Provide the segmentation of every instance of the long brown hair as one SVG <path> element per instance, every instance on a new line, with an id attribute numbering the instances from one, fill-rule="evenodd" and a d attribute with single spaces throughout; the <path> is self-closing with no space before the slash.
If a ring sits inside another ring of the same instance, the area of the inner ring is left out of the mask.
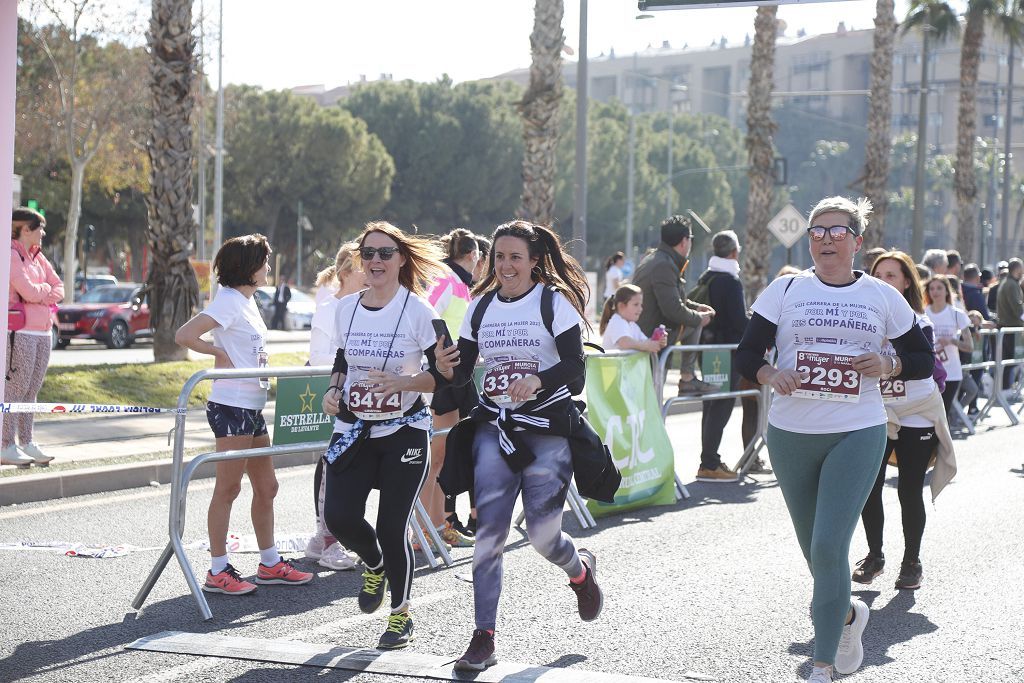
<path id="1" fill-rule="evenodd" d="M 870 274 L 874 276 L 879 264 L 884 260 L 890 259 L 896 261 L 899 265 L 903 275 L 908 284 L 906 290 L 902 293 L 913 310 L 919 314 L 924 314 L 924 305 L 922 297 L 922 285 L 913 259 L 907 253 L 897 250 L 891 250 L 879 254 L 872 265 Z"/>
<path id="2" fill-rule="evenodd" d="M 642 295 L 642 291 L 638 286 L 631 284 L 624 284 L 619 287 L 612 296 L 608 297 L 605 302 L 599 324 L 599 332 L 603 335 L 612 316 L 617 310 L 618 304 L 625 304 L 632 300 L 635 296 Z"/>
<path id="3" fill-rule="evenodd" d="M 589 328 L 591 324 L 586 320 L 585 306 L 591 292 L 584 272 L 577 261 L 570 255 L 564 252 L 558 236 L 548 228 L 522 220 L 516 220 L 501 225 L 494 232 L 491 238 L 492 244 L 496 244 L 498 238 L 507 236 L 520 238 L 527 243 L 529 257 L 538 259 L 531 273 L 532 280 L 553 287 L 564 295 Z M 495 249 L 491 248 L 488 259 L 488 271 L 482 281 L 474 287 L 472 294 L 478 296 L 500 286 L 495 275 Z"/>
<path id="4" fill-rule="evenodd" d="M 375 232 L 385 235 L 396 243 L 400 254 L 405 257 L 406 262 L 399 271 L 399 283 L 418 296 L 427 296 L 427 283 L 433 283 L 447 273 L 447 268 L 441 261 L 443 254 L 436 241 L 414 235 L 407 234 L 395 226 L 385 221 L 375 221 L 367 224 L 357 240 L 358 247 L 361 249 L 368 235 Z M 361 256 L 357 250 L 358 264 L 363 267 Z"/>

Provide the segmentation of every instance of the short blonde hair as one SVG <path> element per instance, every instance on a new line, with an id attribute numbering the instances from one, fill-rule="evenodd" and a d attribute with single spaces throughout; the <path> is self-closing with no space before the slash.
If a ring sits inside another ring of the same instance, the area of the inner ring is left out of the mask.
<path id="1" fill-rule="evenodd" d="M 341 246 L 336 255 L 335 263 L 325 269 L 320 271 L 317 275 L 315 283 L 317 287 L 321 287 L 336 284 L 341 286 L 343 278 L 355 270 L 355 261 L 358 244 L 354 242 L 347 242 Z"/>
<path id="2" fill-rule="evenodd" d="M 833 212 L 847 213 L 851 220 L 851 227 L 857 236 L 863 235 L 868 225 L 868 221 L 873 208 L 871 203 L 867 198 L 861 197 L 855 202 L 847 198 L 838 196 L 821 199 L 811 211 L 808 220 L 808 225 L 813 225 L 816 218 L 824 213 Z"/>

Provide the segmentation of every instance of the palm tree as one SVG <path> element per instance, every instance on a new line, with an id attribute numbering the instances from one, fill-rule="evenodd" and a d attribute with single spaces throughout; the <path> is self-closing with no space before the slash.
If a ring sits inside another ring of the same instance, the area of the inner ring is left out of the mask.
<path id="1" fill-rule="evenodd" d="M 749 160 L 749 188 L 747 218 L 746 247 L 743 251 L 746 294 L 751 300 L 767 285 L 767 275 L 771 252 L 770 234 L 766 227 L 771 218 L 774 199 L 774 166 L 772 136 L 777 127 L 771 116 L 771 98 L 777 25 L 777 5 L 758 7 L 755 20 L 755 34 L 752 47 L 748 93 L 746 146 Z"/>
<path id="2" fill-rule="evenodd" d="M 922 33 L 921 77 L 915 176 L 914 185 L 914 204 L 911 249 L 911 254 L 917 258 L 923 256 L 925 158 L 927 147 L 927 109 L 929 44 L 932 39 L 942 43 L 950 36 L 959 32 L 960 27 L 956 14 L 947 2 L 939 0 L 912 0 L 907 17 L 902 25 L 904 35 L 915 28 L 920 28 Z"/>
<path id="3" fill-rule="evenodd" d="M 154 338 L 154 356 L 157 361 L 184 359 L 187 351 L 174 343 L 174 331 L 190 318 L 198 302 L 198 283 L 189 259 L 196 230 L 191 207 L 193 184 L 192 172 L 194 157 L 191 117 L 194 103 L 193 77 L 196 59 L 190 0 L 153 0 L 150 26 L 147 35 L 151 57 L 150 88 L 152 96 L 153 118 L 148 150 L 151 164 L 151 191 L 147 198 L 148 216 L 148 235 L 151 258 L 147 285 Z"/>
<path id="4" fill-rule="evenodd" d="M 865 165 L 862 179 L 864 195 L 872 202 L 874 209 L 871 229 L 865 233 L 864 248 L 880 247 L 884 243 L 887 202 L 886 188 L 889 169 L 889 159 L 892 145 L 891 134 L 892 102 L 892 76 L 895 35 L 897 26 L 894 9 L 894 0 L 877 0 L 875 21 L 874 46 L 871 61 L 871 79 L 868 121 L 868 136 L 865 155 Z"/>
<path id="5" fill-rule="evenodd" d="M 1004 13 L 995 18 L 996 29 L 1006 37 L 1009 43 L 1007 90 L 1007 123 L 1004 142 L 1005 146 L 1002 211 L 1002 234 L 1001 244 L 1003 254 L 1008 253 L 1009 202 L 1011 193 L 1010 183 L 1012 170 L 1011 165 L 1011 141 L 1013 102 L 1015 49 L 1024 44 L 1024 0 L 1006 0 L 1003 4 Z"/>
<path id="6" fill-rule="evenodd" d="M 555 195 L 556 153 L 558 138 L 558 114 L 563 93 L 561 52 L 564 42 L 562 23 L 564 9 L 562 0 L 536 0 L 534 28 L 530 38 L 532 55 L 529 86 L 518 108 L 523 118 L 525 147 L 523 163 L 523 187 L 521 216 L 540 224 L 549 225 L 553 218 Z"/>

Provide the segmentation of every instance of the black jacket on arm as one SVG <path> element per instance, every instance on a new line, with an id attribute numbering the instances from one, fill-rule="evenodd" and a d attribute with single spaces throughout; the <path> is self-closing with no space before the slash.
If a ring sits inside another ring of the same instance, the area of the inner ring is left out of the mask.
<path id="1" fill-rule="evenodd" d="M 742 339 L 748 322 L 743 286 L 738 276 L 720 271 L 707 271 L 701 278 L 709 278 L 708 291 L 709 305 L 715 310 L 715 314 L 702 334 L 702 343 L 728 344 L 737 343 Z"/>

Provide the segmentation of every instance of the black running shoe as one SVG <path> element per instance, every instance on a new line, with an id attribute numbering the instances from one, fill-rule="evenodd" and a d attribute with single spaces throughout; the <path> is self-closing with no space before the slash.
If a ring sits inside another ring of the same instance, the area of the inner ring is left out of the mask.
<path id="1" fill-rule="evenodd" d="M 477 532 L 477 518 L 474 516 L 470 516 L 465 526 L 469 534 L 474 536 Z"/>
<path id="2" fill-rule="evenodd" d="M 465 671 L 482 671 L 497 663 L 495 654 L 494 635 L 485 630 L 477 629 L 473 633 L 469 646 L 464 655 L 457 660 L 454 666 L 454 670 Z"/>
<path id="3" fill-rule="evenodd" d="M 358 596 L 358 603 L 361 610 L 366 613 L 371 613 L 377 610 L 383 603 L 387 587 L 387 582 L 383 566 L 378 572 L 368 568 L 363 572 L 362 577 L 364 581 L 363 587 Z"/>
<path id="4" fill-rule="evenodd" d="M 862 584 L 872 584 L 872 580 L 884 572 L 885 560 L 884 556 L 880 556 L 869 553 L 865 558 L 856 563 L 856 568 L 852 575 L 852 580 Z"/>
<path id="5" fill-rule="evenodd" d="M 596 558 L 593 553 L 585 549 L 579 549 L 579 555 L 586 571 L 586 576 L 583 582 L 579 584 L 570 582 L 569 586 L 576 593 L 579 613 L 583 621 L 594 621 L 600 614 L 603 607 L 603 594 L 596 581 Z"/>
<path id="6" fill-rule="evenodd" d="M 384 650 L 395 650 L 405 648 L 414 637 L 414 627 L 412 617 L 407 613 L 400 613 L 398 614 L 391 614 L 388 618 L 388 627 L 379 639 L 377 649 Z"/>
<path id="7" fill-rule="evenodd" d="M 922 583 L 923 573 L 922 564 L 918 561 L 902 562 L 900 573 L 894 587 L 898 589 L 907 589 L 912 590 L 920 588 Z"/>
<path id="8" fill-rule="evenodd" d="M 456 513 L 453 513 L 447 517 L 446 520 L 451 526 L 451 527 L 464 536 L 472 537 L 476 534 L 469 529 L 461 522 Z"/>

